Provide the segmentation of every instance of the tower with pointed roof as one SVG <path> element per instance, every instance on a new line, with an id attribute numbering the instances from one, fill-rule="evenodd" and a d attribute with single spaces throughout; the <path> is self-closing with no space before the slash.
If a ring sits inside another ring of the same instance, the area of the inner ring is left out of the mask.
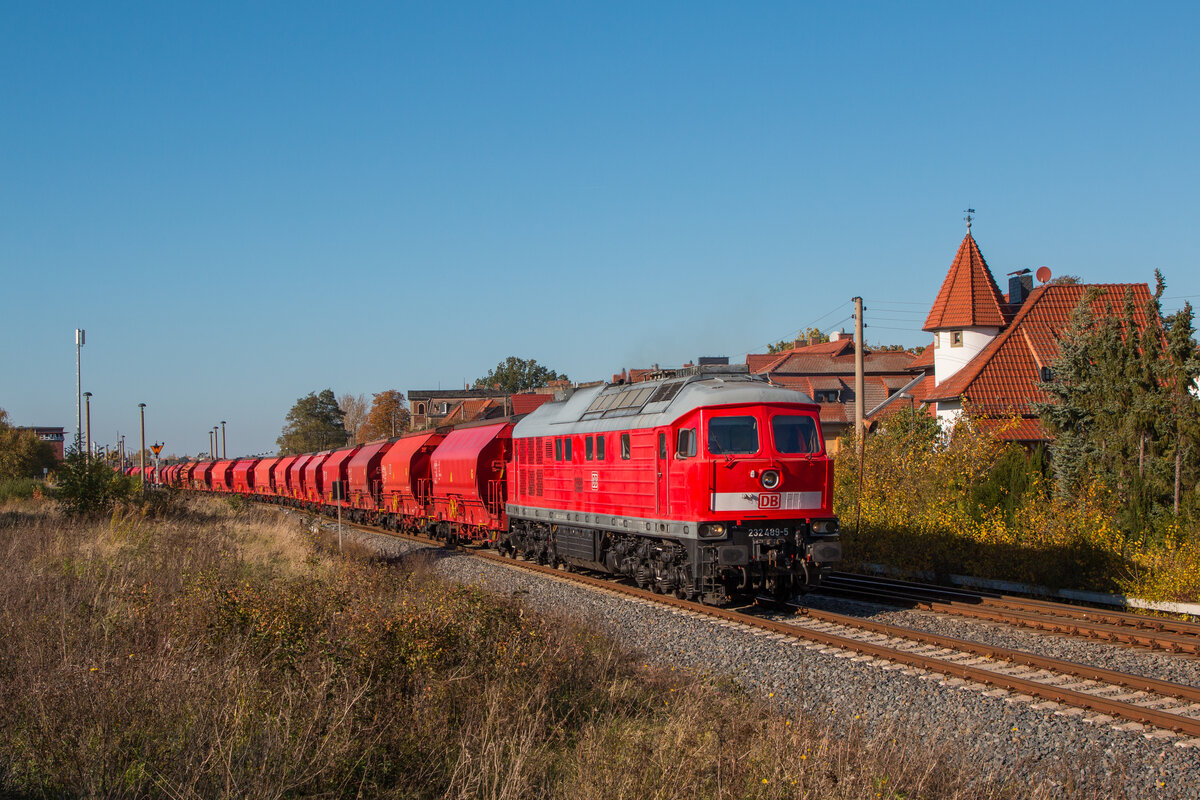
<path id="1" fill-rule="evenodd" d="M 1006 303 L 971 232 L 968 217 L 968 229 L 940 289 L 922 329 L 933 333 L 934 376 L 936 384 L 941 385 L 969 363 L 997 337 L 1009 321 Z"/>

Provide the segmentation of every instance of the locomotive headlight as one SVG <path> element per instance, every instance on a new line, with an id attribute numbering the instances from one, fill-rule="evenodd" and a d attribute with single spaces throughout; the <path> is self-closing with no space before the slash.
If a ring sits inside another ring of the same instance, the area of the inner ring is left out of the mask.
<path id="1" fill-rule="evenodd" d="M 724 536 L 726 529 L 724 524 L 720 523 L 706 523 L 699 526 L 698 531 L 701 538 L 719 538 Z"/>
<path id="2" fill-rule="evenodd" d="M 776 470 L 772 469 L 768 469 L 763 471 L 760 478 L 760 482 L 764 489 L 770 490 L 778 487 L 781 481 L 780 473 Z"/>
<path id="3" fill-rule="evenodd" d="M 813 533 L 820 535 L 836 535 L 839 531 L 838 519 L 825 519 L 823 520 L 813 520 L 811 528 Z"/>

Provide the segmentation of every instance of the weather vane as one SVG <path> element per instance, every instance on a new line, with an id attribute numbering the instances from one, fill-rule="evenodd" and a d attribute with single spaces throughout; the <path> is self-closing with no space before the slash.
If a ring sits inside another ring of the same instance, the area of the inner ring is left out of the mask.
<path id="1" fill-rule="evenodd" d="M 975 210 L 973 208 L 969 208 L 964 211 L 966 215 L 964 218 L 967 224 L 967 232 L 970 233 L 972 224 L 973 216 L 975 214 Z"/>

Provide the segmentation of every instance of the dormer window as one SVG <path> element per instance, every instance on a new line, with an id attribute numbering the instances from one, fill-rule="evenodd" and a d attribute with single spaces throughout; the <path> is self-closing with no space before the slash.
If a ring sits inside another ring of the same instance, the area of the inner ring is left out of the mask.
<path id="1" fill-rule="evenodd" d="M 950 343 L 951 347 L 963 347 L 963 330 L 950 331 Z"/>

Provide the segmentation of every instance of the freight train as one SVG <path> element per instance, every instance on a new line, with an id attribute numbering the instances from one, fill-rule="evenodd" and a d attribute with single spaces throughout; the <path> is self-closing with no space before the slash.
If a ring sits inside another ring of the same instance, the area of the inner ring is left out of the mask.
<path id="1" fill-rule="evenodd" d="M 399 531 L 429 534 L 450 543 L 480 543 L 510 556 L 624 576 L 655 591 L 722 605 L 733 595 L 764 593 L 783 598 L 813 587 L 841 556 L 838 521 L 832 510 L 833 468 L 819 427 L 819 408 L 806 395 L 774 385 L 739 366 L 707 365 L 676 371 L 656 380 L 582 387 L 525 415 L 418 432 L 397 438 L 322 452 L 273 458 L 193 462 L 168 466 L 161 475 L 165 483 L 197 491 L 232 494 L 327 513 L 341 509 L 353 521 Z"/>

